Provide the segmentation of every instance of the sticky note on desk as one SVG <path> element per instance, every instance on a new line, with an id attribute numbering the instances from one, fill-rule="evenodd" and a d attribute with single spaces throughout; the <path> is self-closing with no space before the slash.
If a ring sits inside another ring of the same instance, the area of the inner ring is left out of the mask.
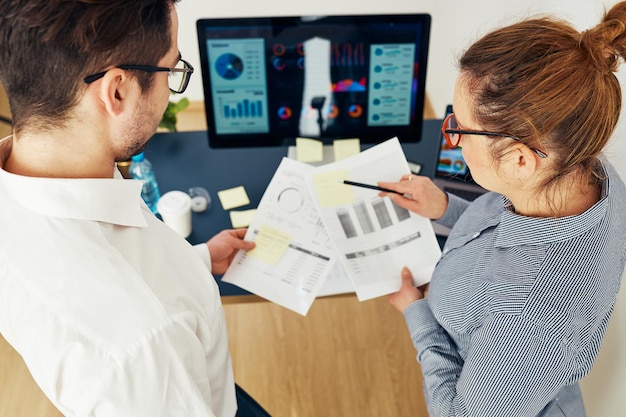
<path id="1" fill-rule="evenodd" d="M 304 138 L 296 138 L 296 152 L 297 160 L 304 162 L 317 162 L 323 160 L 323 142 L 314 139 Z"/>
<path id="2" fill-rule="evenodd" d="M 251 223 L 255 216 L 258 209 L 248 209 L 250 210 L 234 211 L 234 210 L 229 212 L 231 223 L 233 228 L 239 228 L 248 227 Z"/>
<path id="3" fill-rule="evenodd" d="M 250 204 L 250 201 L 246 192 L 243 186 L 240 186 L 220 191 L 217 192 L 219 198 L 221 203 L 224 210 L 228 210 L 234 208 Z"/>
<path id="4" fill-rule="evenodd" d="M 262 225 L 255 239 L 256 244 L 255 248 L 247 252 L 247 256 L 259 259 L 271 265 L 276 265 L 287 249 L 291 241 L 291 236 L 278 230 L 266 225 Z"/>
<path id="5" fill-rule="evenodd" d="M 339 140 L 333 140 L 334 160 L 337 161 L 347 158 L 356 154 L 360 153 L 360 139 L 339 139 Z"/>

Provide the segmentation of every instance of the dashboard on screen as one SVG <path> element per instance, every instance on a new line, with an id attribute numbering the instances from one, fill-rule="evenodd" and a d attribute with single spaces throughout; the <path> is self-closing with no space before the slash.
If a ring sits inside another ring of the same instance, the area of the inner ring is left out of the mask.
<path id="1" fill-rule="evenodd" d="M 395 136 L 404 142 L 418 142 L 421 136 L 430 27 L 430 16 L 426 14 L 410 15 L 374 15 L 311 17 L 223 18 L 199 19 L 197 26 L 209 143 L 213 147 L 271 146 L 292 145 L 297 137 L 317 138 L 329 144 L 333 139 L 358 138 L 364 143 L 377 143 Z"/>

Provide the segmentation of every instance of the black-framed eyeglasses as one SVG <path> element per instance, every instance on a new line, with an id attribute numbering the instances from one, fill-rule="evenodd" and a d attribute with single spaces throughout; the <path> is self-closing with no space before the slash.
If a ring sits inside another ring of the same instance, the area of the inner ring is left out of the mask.
<path id="1" fill-rule="evenodd" d="M 184 92 L 188 85 L 191 75 L 194 71 L 193 66 L 188 62 L 181 58 L 180 58 L 176 68 L 161 67 L 141 65 L 121 65 L 114 67 L 125 70 L 136 70 L 154 73 L 155 72 L 169 72 L 168 79 L 169 88 L 171 92 L 179 94 Z M 88 84 L 93 82 L 103 77 L 110 69 L 105 71 L 85 77 L 84 82 Z"/>
<path id="2" fill-rule="evenodd" d="M 484 131 L 468 130 L 460 129 L 455 117 L 453 113 L 444 118 L 441 130 L 448 145 L 452 148 L 458 147 L 461 140 L 461 136 L 464 134 L 473 135 L 479 135 L 491 137 L 505 137 L 513 139 L 521 143 L 524 143 L 518 137 L 508 134 Z M 533 147 L 528 147 L 541 158 L 546 158 L 547 154 Z"/>

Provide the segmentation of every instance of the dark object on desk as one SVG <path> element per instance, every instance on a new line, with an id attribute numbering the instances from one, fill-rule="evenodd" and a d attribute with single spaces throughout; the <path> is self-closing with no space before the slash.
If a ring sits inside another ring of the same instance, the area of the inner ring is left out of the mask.
<path id="1" fill-rule="evenodd" d="M 443 190 L 446 192 L 453 194 L 459 197 L 469 201 L 473 201 L 474 200 L 484 193 L 485 192 L 478 192 L 474 190 L 469 190 L 465 189 L 455 188 L 444 186 Z"/>
<path id="2" fill-rule="evenodd" d="M 397 136 L 401 142 L 417 142 L 421 140 L 431 17 L 426 14 L 405 14 L 401 15 L 368 15 L 236 18 L 210 18 L 197 20 L 197 32 L 203 82 L 209 144 L 212 148 L 282 146 L 294 145 L 297 137 L 316 138 L 330 145 L 334 139 L 359 138 L 362 144 L 375 144 Z"/>
<path id="3" fill-rule="evenodd" d="M 287 147 L 240 148 L 214 149 L 207 146 L 207 132 L 203 131 L 192 132 L 158 133 L 148 142 L 144 153 L 154 166 L 161 194 L 173 190 L 187 190 L 192 186 L 201 186 L 211 193 L 243 185 L 246 189 L 251 204 L 240 208 L 243 210 L 257 207 L 264 192 L 281 160 L 287 153 Z M 432 177 L 434 173 L 441 120 L 425 120 L 423 128 L 423 140 L 417 143 L 402 143 L 406 157 L 421 164 L 422 170 L 421 174 Z M 222 230 L 232 228 L 229 212 L 216 207 L 201 213 L 192 213 L 193 230 L 187 240 L 193 244 L 205 242 L 211 237 Z M 236 286 L 223 282 L 218 275 L 216 278 L 222 295 L 240 295 L 249 293 Z"/>

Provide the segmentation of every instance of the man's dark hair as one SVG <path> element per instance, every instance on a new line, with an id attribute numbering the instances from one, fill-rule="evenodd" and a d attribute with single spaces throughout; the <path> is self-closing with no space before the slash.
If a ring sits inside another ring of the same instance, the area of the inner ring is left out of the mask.
<path id="1" fill-rule="evenodd" d="M 0 79 L 9 97 L 15 130 L 19 131 L 25 128 L 45 129 L 63 124 L 86 85 L 83 80 L 86 76 L 123 64 L 156 65 L 171 48 L 170 21 L 170 5 L 179 0 L 1 0 L 0 5 Z M 134 72 L 143 90 L 149 89 L 153 74 Z"/>

